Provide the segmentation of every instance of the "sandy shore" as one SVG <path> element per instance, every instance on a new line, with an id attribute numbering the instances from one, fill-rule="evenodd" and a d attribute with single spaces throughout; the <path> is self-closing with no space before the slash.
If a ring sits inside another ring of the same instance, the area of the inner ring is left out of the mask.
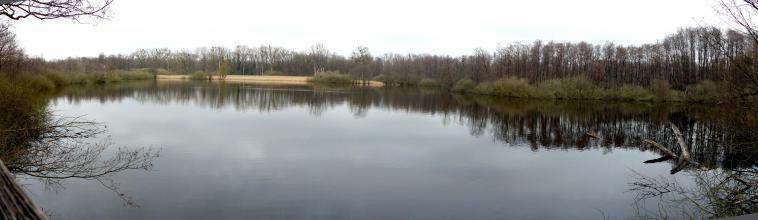
<path id="1" fill-rule="evenodd" d="M 299 85 L 308 84 L 308 80 L 312 77 L 304 76 L 271 76 L 249 75 L 228 75 L 224 81 L 233 82 L 257 83 L 268 84 L 286 84 Z M 156 78 L 158 80 L 189 80 L 191 79 L 189 75 L 157 75 Z M 370 81 L 369 86 L 376 86 L 378 87 L 383 86 L 383 82 L 374 81 Z M 220 77 L 214 76 L 212 80 L 221 80 Z"/>

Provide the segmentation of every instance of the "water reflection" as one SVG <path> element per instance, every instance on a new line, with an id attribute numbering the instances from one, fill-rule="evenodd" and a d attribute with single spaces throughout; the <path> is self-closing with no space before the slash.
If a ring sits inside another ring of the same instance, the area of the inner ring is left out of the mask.
<path id="1" fill-rule="evenodd" d="M 674 135 L 666 129 L 666 122 L 672 122 L 680 127 L 691 149 L 693 158 L 707 167 L 737 168 L 755 166 L 758 153 L 754 143 L 744 142 L 756 136 L 753 128 L 757 123 L 752 110 L 728 106 L 711 106 L 677 103 L 617 103 L 582 101 L 510 100 L 483 96 L 471 97 L 430 90 L 402 88 L 325 87 L 239 84 L 232 83 L 174 82 L 160 81 L 92 87 L 71 88 L 61 93 L 61 99 L 73 104 L 94 99 L 101 103 L 120 102 L 131 98 L 142 103 L 162 105 L 192 105 L 205 108 L 218 109 L 230 107 L 240 111 L 274 112 L 293 107 L 303 107 L 308 109 L 310 114 L 317 117 L 338 106 L 346 104 L 353 115 L 359 118 L 369 114 L 371 109 L 412 112 L 440 116 L 444 123 L 459 123 L 469 128 L 469 133 L 477 137 L 489 135 L 497 142 L 515 146 L 528 145 L 533 151 L 548 150 L 573 150 L 602 149 L 608 153 L 615 149 L 629 149 L 658 152 L 655 148 L 643 143 L 643 139 L 651 139 L 668 146 L 676 146 Z M 597 133 L 601 138 L 596 140 L 586 135 L 587 131 Z"/>
<path id="2" fill-rule="evenodd" d="M 117 144 L 129 146 L 158 145 L 162 151 L 154 172 L 124 173 L 113 178 L 133 192 L 142 208 L 126 209 L 113 203 L 112 198 L 86 182 L 69 182 L 67 190 L 54 195 L 36 190 L 30 190 L 42 206 L 59 212 L 64 219 L 205 219 L 222 217 L 230 219 L 592 219 L 607 216 L 619 218 L 634 217 L 635 194 L 628 193 L 632 170 L 649 176 L 668 175 L 675 162 L 669 159 L 663 164 L 645 164 L 641 162 L 663 155 L 656 149 L 641 142 L 646 138 L 674 147 L 676 142 L 667 127 L 669 120 L 682 129 L 695 160 L 703 166 L 681 171 L 688 174 L 704 170 L 730 170 L 755 168 L 755 147 L 743 141 L 753 137 L 755 120 L 749 110 L 730 107 L 675 104 L 505 100 L 486 97 L 469 97 L 431 90 L 401 88 L 325 87 L 159 81 L 66 89 L 51 103 L 62 114 L 85 115 L 108 125 Z M 695 185 L 691 179 L 684 178 L 686 186 Z M 587 137 L 588 132 L 596 133 L 599 139 Z"/>
<path id="3" fill-rule="evenodd" d="M 79 117 L 72 117 L 56 115 L 43 104 L 45 99 L 38 94 L 15 92 L 4 89 L 0 103 L 4 110 L 0 114 L 0 158 L 11 173 L 15 174 L 17 179 L 25 183 L 24 180 L 31 180 L 43 183 L 48 190 L 58 191 L 64 188 L 63 181 L 71 179 L 94 181 L 116 194 L 127 206 L 137 206 L 133 199 L 121 190 L 118 183 L 110 179 L 115 175 L 126 170 L 149 170 L 152 166 L 152 160 L 157 156 L 157 152 L 150 148 L 127 149 L 123 148 L 114 148 L 112 143 L 104 139 L 97 141 L 97 136 L 107 136 L 107 131 L 102 124 Z"/>
<path id="4" fill-rule="evenodd" d="M 673 218 L 710 219 L 744 215 L 758 212 L 758 190 L 755 186 L 758 181 L 758 167 L 733 169 L 701 169 L 685 171 L 685 175 L 694 182 L 683 182 L 671 176 L 652 176 L 640 173 L 635 173 L 635 180 L 630 183 L 630 191 L 635 193 L 636 217 L 643 219 L 668 219 Z M 652 201 L 658 204 L 656 209 L 650 209 L 644 206 L 644 202 Z"/>

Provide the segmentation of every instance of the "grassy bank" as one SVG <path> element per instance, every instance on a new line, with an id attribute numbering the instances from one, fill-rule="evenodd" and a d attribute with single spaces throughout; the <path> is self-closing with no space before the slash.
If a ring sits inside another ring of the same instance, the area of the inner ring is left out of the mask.
<path id="1" fill-rule="evenodd" d="M 327 73 L 329 74 L 318 74 L 314 77 L 308 76 L 292 76 L 280 75 L 276 76 L 272 75 L 228 75 L 223 78 L 217 75 L 214 75 L 209 78 L 208 74 L 176 75 L 156 75 L 156 80 L 199 80 L 208 81 L 209 79 L 213 81 L 238 82 L 247 83 L 270 84 L 282 84 L 301 85 L 308 84 L 334 86 L 339 85 L 351 85 L 355 82 L 348 77 L 340 74 Z M 368 86 L 379 87 L 383 86 L 382 82 L 370 81 Z"/>
<path id="2" fill-rule="evenodd" d="M 313 77 L 308 80 L 308 82 L 312 83 L 331 84 L 340 84 L 345 85 L 354 83 L 352 77 L 346 74 L 343 74 L 337 71 L 326 71 L 324 72 L 319 72 L 315 73 Z"/>
<path id="3" fill-rule="evenodd" d="M 55 72 L 28 74 L 23 74 L 16 77 L 13 81 L 21 86 L 36 91 L 49 91 L 59 87 L 70 85 L 79 85 L 100 84 L 115 83 L 124 81 L 141 80 L 149 80 L 154 79 L 156 72 L 148 69 L 134 69 L 132 70 L 116 70 L 100 73 L 71 73 Z"/>
<path id="4" fill-rule="evenodd" d="M 428 78 L 422 78 L 412 85 L 421 87 L 434 88 L 439 87 L 448 89 L 454 92 L 470 94 L 504 97 L 538 99 L 581 100 L 653 101 L 696 102 L 728 102 L 737 100 L 733 93 L 725 83 L 705 80 L 688 86 L 682 90 L 672 89 L 668 82 L 661 80 L 654 80 L 647 86 L 633 85 L 599 85 L 582 75 L 550 80 L 539 83 L 530 83 L 527 79 L 512 77 L 503 78 L 493 81 L 488 81 L 476 83 L 470 79 L 464 78 L 451 85 L 445 85 L 434 79 Z M 53 72 L 33 74 L 22 74 L 14 77 L 10 82 L 34 91 L 51 91 L 56 88 L 71 85 L 108 84 L 126 81 L 160 79 L 203 80 L 209 80 L 209 74 L 200 72 L 188 75 L 176 75 L 164 70 L 146 69 L 135 69 L 131 70 L 116 70 L 100 73 L 71 73 Z M 219 76 L 211 76 L 210 80 L 218 80 L 254 83 L 302 84 L 307 83 L 329 85 L 350 85 L 357 82 L 349 75 L 334 71 L 316 72 L 313 77 L 303 76 L 270 76 L 230 75 L 223 78 Z M 376 81 L 370 81 L 370 86 L 382 86 L 386 84 Z"/>
<path id="5" fill-rule="evenodd" d="M 297 84 L 295 85 L 307 84 L 310 77 L 302 76 L 276 76 L 254 75 L 228 75 L 222 78 L 222 76 L 214 75 L 210 77 L 210 80 L 217 81 L 235 82 L 252 83 L 277 84 Z M 200 75 L 196 75 L 157 75 L 156 78 L 158 80 L 188 80 L 209 81 L 209 76 L 206 74 Z"/>
<path id="6" fill-rule="evenodd" d="M 0 113 L 0 159 L 7 163 L 16 160 L 14 156 L 19 149 L 19 147 L 26 146 L 29 141 L 39 137 L 45 132 L 43 129 L 35 129 L 44 123 L 47 118 L 45 110 L 46 102 L 44 97 L 31 89 L 17 85 L 0 76 L 0 106 L 2 106 L 2 113 Z"/>
<path id="7" fill-rule="evenodd" d="M 313 84 L 340 85 L 346 85 L 357 84 L 371 86 L 375 86 L 380 87 L 385 85 L 384 83 L 379 81 L 373 80 L 369 80 L 361 81 L 363 80 L 354 79 L 350 75 L 341 73 L 338 71 L 325 71 L 321 72 L 318 72 L 313 75 L 313 77 L 309 77 L 308 82 Z"/>
<path id="8" fill-rule="evenodd" d="M 503 78 L 495 81 L 483 82 L 476 85 L 471 79 L 462 79 L 455 83 L 451 89 L 453 92 L 483 95 L 519 98 L 572 100 L 609 100 L 632 101 L 652 101 L 723 102 L 731 99 L 728 88 L 724 83 L 709 81 L 704 81 L 688 86 L 684 91 L 672 89 L 666 81 L 660 80 L 654 80 L 647 86 L 630 85 L 600 86 L 583 76 L 575 76 L 566 78 L 549 80 L 538 84 L 531 84 L 526 79 L 511 77 Z"/>

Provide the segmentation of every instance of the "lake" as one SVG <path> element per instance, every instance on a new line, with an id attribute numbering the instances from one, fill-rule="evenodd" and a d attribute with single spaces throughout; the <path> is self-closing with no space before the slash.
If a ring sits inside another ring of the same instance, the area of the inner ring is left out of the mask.
<path id="1" fill-rule="evenodd" d="M 554 219 L 625 219 L 634 217 L 640 208 L 657 209 L 657 204 L 635 204 L 635 193 L 629 190 L 637 174 L 671 177 L 692 184 L 687 175 L 669 174 L 675 162 L 642 163 L 663 156 L 659 151 L 642 142 L 645 137 L 673 147 L 676 143 L 665 122 L 671 121 L 680 126 L 692 149 L 693 158 L 710 167 L 735 167 L 754 166 L 754 162 L 734 149 L 723 147 L 730 139 L 728 115 L 739 114 L 729 106 L 670 104 L 522 100 L 458 95 L 431 89 L 300 86 L 166 81 L 69 88 L 49 100 L 55 115 L 80 116 L 106 125 L 108 131 L 89 141 L 111 143 L 114 148 L 134 149 L 148 147 L 160 151 L 150 170 L 125 170 L 110 177 L 111 184 L 91 179 L 67 178 L 52 184 L 43 179 L 18 177 L 35 201 L 55 219 Z M 597 132 L 599 139 L 588 137 L 586 132 Z"/>

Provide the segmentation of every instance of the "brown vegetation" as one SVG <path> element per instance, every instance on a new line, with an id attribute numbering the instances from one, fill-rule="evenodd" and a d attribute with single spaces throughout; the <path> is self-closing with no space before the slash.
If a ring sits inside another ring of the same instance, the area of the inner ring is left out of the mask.
<path id="1" fill-rule="evenodd" d="M 302 76 L 286 76 L 278 75 L 280 76 L 268 75 L 229 75 L 224 78 L 217 76 L 212 76 L 210 80 L 219 81 L 233 82 L 254 83 L 277 84 L 283 84 L 298 85 L 307 84 L 311 81 L 312 77 Z M 199 79 L 190 75 L 156 75 L 156 80 L 197 80 Z M 383 86 L 382 82 L 374 81 L 368 81 L 368 86 Z M 208 78 L 203 77 L 198 80 L 208 80 Z M 349 80 L 347 83 L 350 84 Z"/>
<path id="2" fill-rule="evenodd" d="M 551 42 L 536 41 L 526 44 L 517 42 L 505 45 L 494 51 L 476 50 L 470 55 L 455 57 L 443 55 L 387 54 L 372 57 L 367 48 L 360 48 L 349 58 L 330 52 L 320 45 L 316 45 L 313 49 L 305 52 L 292 51 L 280 47 L 264 46 L 257 47 L 239 46 L 235 48 L 213 47 L 174 51 L 167 49 L 140 50 L 130 54 L 109 55 L 96 58 L 74 58 L 47 63 L 48 68 L 63 70 L 67 72 L 87 72 L 104 66 L 108 69 L 127 69 L 142 68 L 165 69 L 172 72 L 186 73 L 201 72 L 216 72 L 223 57 L 228 57 L 230 75 L 264 75 L 268 72 L 279 72 L 297 76 L 309 76 L 318 71 L 338 71 L 351 74 L 355 79 L 371 79 L 378 76 L 387 84 L 415 84 L 424 79 L 431 79 L 443 86 L 452 87 L 459 79 L 468 78 L 478 83 L 509 77 L 523 78 L 532 83 L 541 83 L 552 79 L 565 78 L 583 75 L 597 85 L 607 87 L 625 84 L 647 86 L 656 80 L 662 80 L 675 89 L 684 90 L 689 85 L 705 80 L 731 82 L 730 87 L 745 86 L 744 82 L 751 81 L 738 71 L 740 66 L 729 60 L 734 59 L 742 63 L 754 58 L 756 45 L 747 35 L 733 30 L 722 30 L 710 27 L 684 28 L 658 42 L 634 46 L 620 46 L 613 43 L 598 45 L 585 42 Z"/>

